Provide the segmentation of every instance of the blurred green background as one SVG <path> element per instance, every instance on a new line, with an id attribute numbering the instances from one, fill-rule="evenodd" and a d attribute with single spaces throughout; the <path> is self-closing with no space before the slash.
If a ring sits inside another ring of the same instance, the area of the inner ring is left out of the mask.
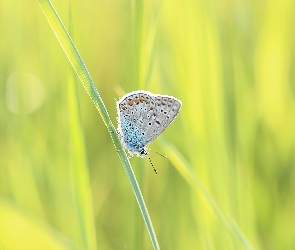
<path id="1" fill-rule="evenodd" d="M 161 0 L 139 1 L 70 1 L 53 1 L 53 3 L 67 29 L 71 26 L 74 42 L 90 73 L 114 123 L 116 119 L 115 100 L 130 91 L 141 89 L 174 96 L 182 100 L 183 106 L 179 116 L 149 148 L 166 155 L 166 160 L 151 151 L 150 156 L 159 174 L 155 175 L 147 158 L 134 158 L 130 160 L 137 177 L 150 214 L 161 249 L 247 249 L 295 249 L 295 32 L 295 2 L 291 0 L 248 1 L 244 0 L 215 1 L 193 0 L 173 1 Z M 0 249 L 82 249 L 79 222 L 72 171 L 74 158 L 71 154 L 70 129 L 74 126 L 69 118 L 68 85 L 72 70 L 37 1 L 0 1 L 0 180 Z M 93 104 L 77 79 L 82 129 L 84 137 L 88 175 L 97 249 L 153 249 L 130 185 L 106 128 Z"/>

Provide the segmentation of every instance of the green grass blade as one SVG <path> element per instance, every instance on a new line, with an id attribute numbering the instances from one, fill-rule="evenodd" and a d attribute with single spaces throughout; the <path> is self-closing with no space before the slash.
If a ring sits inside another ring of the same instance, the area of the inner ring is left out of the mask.
<path id="1" fill-rule="evenodd" d="M 143 43 L 142 45 L 143 36 L 142 32 L 143 28 L 143 14 L 144 4 L 143 0 L 138 0 L 134 1 L 134 11 L 135 9 L 134 18 L 134 32 L 133 30 L 134 38 L 135 58 L 134 57 L 135 63 L 135 68 L 134 73 L 135 71 L 135 75 L 134 79 L 135 83 L 139 85 L 139 89 L 143 88 L 144 81 L 143 81 L 142 60 L 142 49 Z"/>
<path id="2" fill-rule="evenodd" d="M 5 200 L 0 199 L 0 249 L 31 249 L 33 250 L 38 249 L 51 250 L 49 249 L 62 250 L 72 250 L 77 249 L 74 243 L 68 239 L 65 235 L 62 234 L 43 220 L 39 218 L 17 206 Z"/>
<path id="3" fill-rule="evenodd" d="M 219 206 L 215 200 L 207 190 L 200 179 L 194 174 L 193 169 L 189 163 L 181 153 L 167 140 L 162 136 L 160 140 L 162 144 L 162 148 L 165 150 L 165 154 L 169 155 L 169 159 L 173 164 L 182 176 L 191 186 L 196 192 L 202 194 L 213 209 L 219 219 L 228 231 L 237 239 L 241 242 L 245 249 L 252 250 L 253 248 L 248 240 L 238 226 L 234 220 L 228 216 L 226 216 Z"/>
<path id="4" fill-rule="evenodd" d="M 79 238 L 77 244 L 85 249 L 97 249 L 96 244 L 95 220 L 94 220 L 92 196 L 89 180 L 89 175 L 87 166 L 86 151 L 84 140 L 83 131 L 80 118 L 79 106 L 77 88 L 77 82 L 75 79 L 74 73 L 71 69 L 69 76 L 67 90 L 69 113 L 69 123 L 70 125 L 69 130 L 71 142 L 71 151 L 70 160 L 71 158 L 70 171 L 73 182 L 73 196 L 77 211 L 78 234 Z M 71 16 L 71 7 L 69 4 L 69 12 L 70 34 L 71 32 L 72 23 Z"/>
<path id="5" fill-rule="evenodd" d="M 126 173 L 132 186 L 149 234 L 153 245 L 154 249 L 159 249 L 159 247 L 155 233 L 146 207 L 140 190 L 134 174 L 129 161 L 125 152 L 123 149 L 118 136 L 115 128 L 112 123 L 104 104 L 93 82 L 83 61 L 74 45 L 74 44 L 53 7 L 50 1 L 44 0 L 38 0 L 41 7 L 59 42 L 83 85 L 86 91 L 89 95 L 95 106 L 98 110 L 103 120 L 109 131 L 119 155 Z"/>
<path id="6" fill-rule="evenodd" d="M 89 175 L 87 165 L 85 145 L 84 140 L 80 118 L 78 101 L 76 89 L 77 90 L 76 82 L 70 72 L 68 83 L 68 89 L 69 119 L 70 127 L 69 129 L 71 141 L 71 159 L 70 170 L 73 181 L 73 194 L 77 210 L 80 240 L 79 245 L 86 249 L 97 249 L 96 244 L 96 240 L 93 209 L 92 202 L 92 197 L 89 180 Z"/>

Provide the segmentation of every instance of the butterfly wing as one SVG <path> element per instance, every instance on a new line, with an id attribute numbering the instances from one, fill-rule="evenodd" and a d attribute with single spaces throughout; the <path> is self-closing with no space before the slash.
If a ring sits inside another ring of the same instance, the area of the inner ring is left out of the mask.
<path id="1" fill-rule="evenodd" d="M 175 119 L 179 112 L 182 105 L 181 101 L 176 98 L 171 96 L 159 95 L 154 95 L 155 104 L 155 108 L 152 117 L 147 125 L 148 129 L 147 130 L 147 144 L 149 143 L 158 137 L 169 125 Z"/>
<path id="2" fill-rule="evenodd" d="M 119 126 L 119 130 L 123 137 L 123 141 L 125 146 L 128 150 L 132 152 L 136 152 L 140 153 L 147 143 L 146 138 L 146 125 L 148 121 L 148 117 L 151 117 L 152 110 L 155 106 L 155 102 L 152 97 L 150 92 L 142 91 L 134 91 L 123 96 L 117 103 L 118 120 Z"/>
<path id="3" fill-rule="evenodd" d="M 162 133 L 175 118 L 179 112 L 182 104 L 181 101 L 172 96 L 156 95 L 146 91 L 138 90 L 124 95 L 117 103 L 119 130 L 123 135 L 126 148 L 132 151 L 138 152 Z"/>

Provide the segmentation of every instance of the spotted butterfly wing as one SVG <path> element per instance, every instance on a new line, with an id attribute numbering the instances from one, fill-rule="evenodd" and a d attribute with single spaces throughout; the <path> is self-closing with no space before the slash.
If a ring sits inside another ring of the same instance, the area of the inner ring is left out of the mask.
<path id="1" fill-rule="evenodd" d="M 145 146 L 147 145 L 162 133 L 175 118 L 179 112 L 182 104 L 181 101 L 174 97 L 170 96 L 153 94 L 147 91 L 139 90 L 126 94 L 117 102 L 117 106 L 119 130 L 122 136 L 122 141 L 125 148 L 131 152 L 131 154 L 135 153 L 143 157 L 146 155 Z"/>

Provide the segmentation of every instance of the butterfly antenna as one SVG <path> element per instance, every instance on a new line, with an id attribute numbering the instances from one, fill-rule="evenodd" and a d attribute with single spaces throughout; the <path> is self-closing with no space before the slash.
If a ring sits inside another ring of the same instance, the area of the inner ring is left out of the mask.
<path id="1" fill-rule="evenodd" d="M 155 169 L 150 157 L 148 156 L 150 162 L 152 166 L 155 173 L 158 174 L 157 170 Z"/>
<path id="2" fill-rule="evenodd" d="M 148 149 L 152 151 L 153 151 L 164 158 L 166 158 L 168 157 L 158 152 L 151 149 Z"/>
<path id="3" fill-rule="evenodd" d="M 156 153 L 164 158 L 166 158 L 168 157 L 164 155 L 156 151 L 155 150 Z"/>

